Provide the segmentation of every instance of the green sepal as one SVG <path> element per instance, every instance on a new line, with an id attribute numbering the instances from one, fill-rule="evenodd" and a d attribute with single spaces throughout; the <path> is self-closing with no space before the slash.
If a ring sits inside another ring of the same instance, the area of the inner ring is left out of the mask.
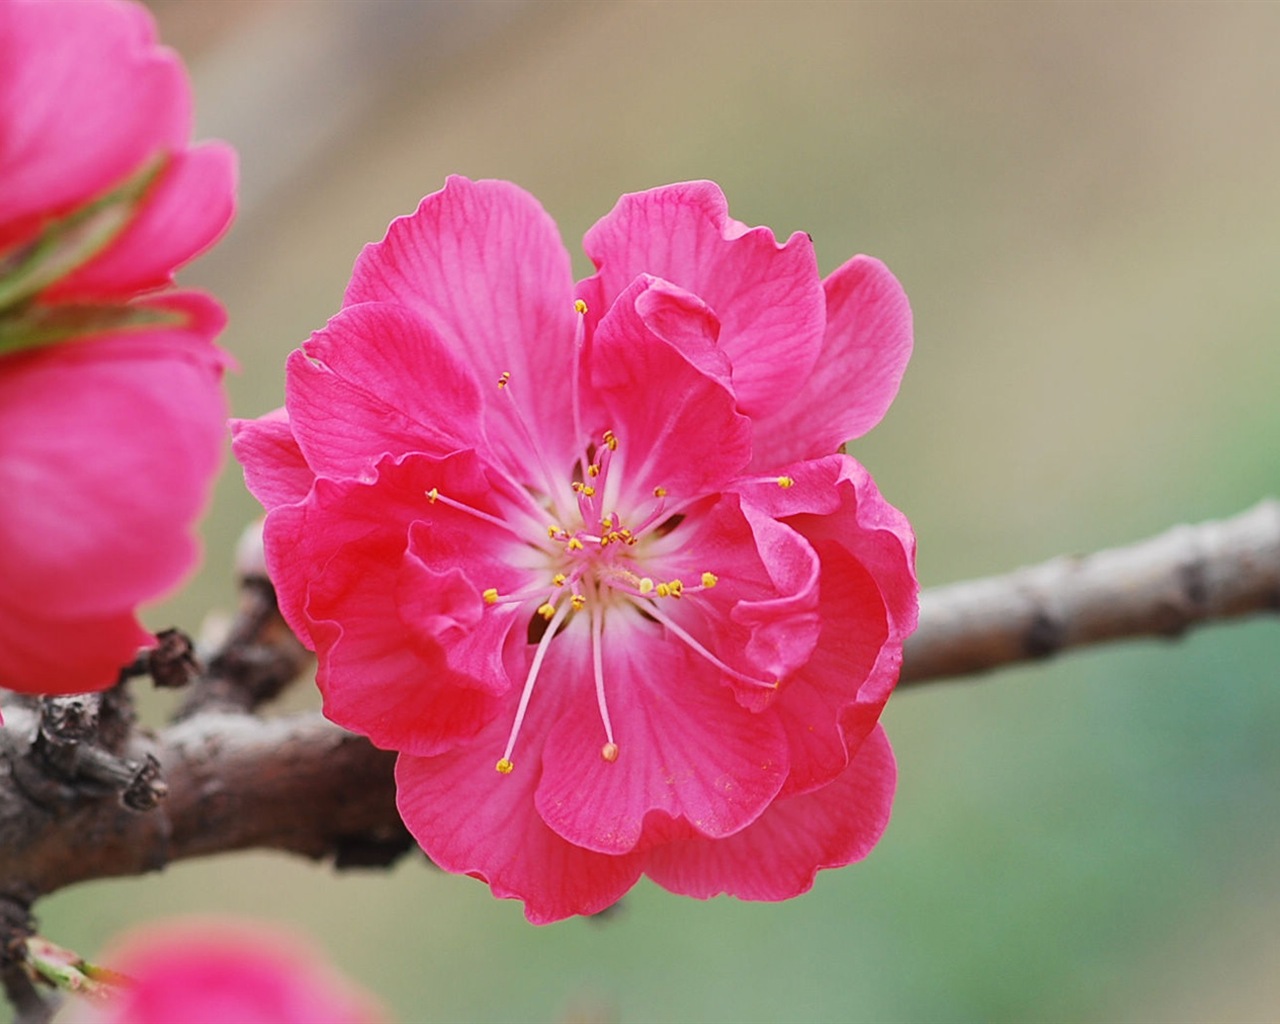
<path id="1" fill-rule="evenodd" d="M 35 239 L 0 257 L 0 312 L 19 305 L 89 261 L 109 245 L 131 223 L 141 199 L 162 171 L 168 160 L 168 156 L 161 155 L 149 161 L 137 172 L 118 186 L 91 202 L 47 223 Z"/>
<path id="2" fill-rule="evenodd" d="M 0 357 L 16 352 L 58 343 L 81 340 L 109 333 L 184 325 L 188 318 L 180 311 L 142 304 L 116 305 L 69 304 L 49 307 L 34 306 L 0 313 Z"/>

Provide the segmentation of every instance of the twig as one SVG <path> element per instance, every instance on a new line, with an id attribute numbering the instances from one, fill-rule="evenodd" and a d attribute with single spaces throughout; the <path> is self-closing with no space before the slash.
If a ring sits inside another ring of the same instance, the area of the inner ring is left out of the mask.
<path id="1" fill-rule="evenodd" d="M 900 683 L 906 685 L 978 673 L 1016 662 L 1042 659 L 1074 647 L 1141 637 L 1177 637 L 1196 625 L 1245 615 L 1280 611 L 1280 501 L 1270 499 L 1231 519 L 1175 528 L 1155 538 L 1126 547 L 1111 549 L 1083 557 L 1064 557 L 1003 575 L 926 590 L 921 597 L 920 627 L 907 643 Z"/>

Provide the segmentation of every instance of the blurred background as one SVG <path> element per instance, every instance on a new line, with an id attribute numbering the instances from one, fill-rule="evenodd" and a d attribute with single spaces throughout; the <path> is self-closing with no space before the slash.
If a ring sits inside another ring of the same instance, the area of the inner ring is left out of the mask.
<path id="1" fill-rule="evenodd" d="M 824 273 L 860 250 L 884 259 L 907 287 L 916 315 L 916 353 L 897 402 L 882 425 L 851 448 L 918 528 L 920 577 L 927 586 L 1140 539 L 1179 522 L 1230 515 L 1280 488 L 1280 4 L 458 2 L 156 0 L 161 35 L 186 56 L 195 82 L 200 135 L 226 138 L 241 150 L 243 201 L 237 227 L 183 281 L 217 292 L 232 315 L 224 342 L 241 364 L 230 384 L 236 415 L 256 416 L 282 403 L 284 355 L 337 310 L 356 253 L 452 173 L 510 178 L 536 194 L 559 223 L 582 276 L 581 234 L 625 192 L 692 177 L 718 180 L 740 221 L 813 234 Z M 159 876 L 74 887 L 38 907 L 47 936 L 90 955 L 124 925 L 171 913 L 237 911 L 302 927 L 403 1021 L 1261 1021 L 1280 1009 L 1280 629 L 1274 619 L 1206 630 L 1180 642 L 1119 646 L 969 682 L 935 684 L 899 694 L 885 715 L 902 776 L 889 834 L 864 864 L 820 876 L 812 894 L 783 905 L 687 901 L 643 882 L 611 918 L 535 928 L 476 881 L 442 875 L 410 857 L 391 873 L 351 874 L 263 853 L 175 866 Z M 150 623 L 198 629 L 208 609 L 233 605 L 230 550 L 256 506 L 228 464 L 205 526 L 207 564 L 193 586 L 149 614 Z"/>

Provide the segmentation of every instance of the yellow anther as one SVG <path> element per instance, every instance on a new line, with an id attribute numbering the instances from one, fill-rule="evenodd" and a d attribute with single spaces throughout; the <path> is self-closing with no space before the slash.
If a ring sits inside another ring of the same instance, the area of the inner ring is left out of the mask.
<path id="1" fill-rule="evenodd" d="M 641 595 L 648 595 L 654 588 L 654 582 L 650 577 L 645 577 L 640 580 L 638 588 Z"/>
<path id="2" fill-rule="evenodd" d="M 616 743 L 608 742 L 601 747 L 601 756 L 603 760 L 609 763 L 616 762 L 619 754 L 619 749 Z"/>
<path id="3" fill-rule="evenodd" d="M 558 539 L 564 535 L 564 531 L 556 524 L 553 523 L 548 525 L 547 529 L 548 535 L 550 539 Z"/>
<path id="4" fill-rule="evenodd" d="M 603 444 L 611 450 L 616 450 L 618 446 L 618 440 L 612 429 L 607 429 L 602 436 Z"/>
<path id="5" fill-rule="evenodd" d="M 555 607 L 549 602 L 538 607 L 537 612 L 540 615 L 547 621 L 551 620 L 555 614 Z"/>
<path id="6" fill-rule="evenodd" d="M 662 498 L 668 495 L 667 488 L 660 486 L 653 488 L 653 495 L 657 498 Z"/>
<path id="7" fill-rule="evenodd" d="M 779 487 L 783 489 L 788 489 L 794 486 L 795 482 L 792 477 L 783 475 L 777 478 L 776 482 Z"/>
<path id="8" fill-rule="evenodd" d="M 614 524 L 613 523 L 612 517 L 606 516 L 601 521 L 601 528 L 607 531 L 612 530 Z"/>
<path id="9" fill-rule="evenodd" d="M 511 377 L 510 372 L 505 371 L 499 375 L 498 384 L 499 389 L 504 389 L 507 385 Z"/>
<path id="10" fill-rule="evenodd" d="M 585 314 L 588 309 L 587 304 L 582 299 L 577 299 L 574 304 L 574 307 L 577 313 L 581 314 Z"/>
<path id="11" fill-rule="evenodd" d="M 592 497 L 596 494 L 594 487 L 580 482 L 573 482 L 571 486 L 575 493 L 581 494 L 587 497 Z"/>
<path id="12" fill-rule="evenodd" d="M 600 538 L 599 544 L 602 548 L 617 540 L 617 535 L 613 533 L 604 533 Z"/>
<path id="13" fill-rule="evenodd" d="M 438 499 L 439 493 L 437 488 L 434 487 L 425 493 L 429 503 L 434 504 Z"/>
<path id="14" fill-rule="evenodd" d="M 575 611 L 580 610 L 586 605 L 586 597 L 582 594 L 573 594 L 570 598 L 570 602 L 571 606 Z"/>
<path id="15" fill-rule="evenodd" d="M 504 757 L 498 761 L 495 767 L 497 772 L 501 774 L 508 775 L 513 771 L 514 765 L 512 761 Z"/>
<path id="16" fill-rule="evenodd" d="M 671 595 L 671 589 L 668 583 L 663 582 L 656 585 L 656 593 L 658 597 L 664 598 Z"/>
<path id="17" fill-rule="evenodd" d="M 581 540 L 576 537 L 571 537 L 566 545 L 566 549 L 570 551 L 583 550 L 584 546 L 581 541 Z"/>
<path id="18" fill-rule="evenodd" d="M 601 471 L 600 465 L 593 463 L 588 466 L 587 472 L 590 477 L 598 477 Z"/>
<path id="19" fill-rule="evenodd" d="M 484 590 L 482 595 L 486 604 L 494 604 L 498 601 L 499 593 L 497 589 L 492 587 Z"/>
<path id="20" fill-rule="evenodd" d="M 701 580 L 703 587 L 708 588 L 714 587 L 718 582 L 718 577 L 714 574 L 708 571 L 702 573 Z"/>
<path id="21" fill-rule="evenodd" d="M 677 578 L 669 581 L 668 588 L 672 597 L 680 597 L 683 590 L 683 584 L 681 580 Z"/>
<path id="22" fill-rule="evenodd" d="M 553 586 L 560 587 L 564 586 L 567 580 L 567 576 L 562 573 L 558 573 L 553 576 Z"/>

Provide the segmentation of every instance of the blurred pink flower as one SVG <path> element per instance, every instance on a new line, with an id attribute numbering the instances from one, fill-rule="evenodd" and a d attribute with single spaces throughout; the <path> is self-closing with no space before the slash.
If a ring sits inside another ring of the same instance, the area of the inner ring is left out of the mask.
<path id="1" fill-rule="evenodd" d="M 521 898 L 535 923 L 607 908 L 644 873 L 673 892 L 777 900 L 808 890 L 817 871 L 864 857 L 886 827 L 897 771 L 877 718 L 896 680 L 903 639 L 915 625 L 914 539 L 907 523 L 839 444 L 876 424 L 894 397 L 911 348 L 910 310 L 901 288 L 879 261 L 856 256 L 822 282 L 807 235 L 779 244 L 770 231 L 733 221 L 715 184 L 691 182 L 626 196 L 585 238 L 598 273 L 575 286 L 554 225 L 533 198 L 509 183 L 453 178 L 358 259 L 342 311 L 288 360 L 286 411 L 232 426 L 249 485 L 266 507 L 266 558 L 288 622 L 319 655 L 318 680 L 330 718 L 396 751 L 400 813 L 429 856 L 443 868 L 484 878 L 497 896 Z"/>
<path id="2" fill-rule="evenodd" d="M 375 1002 L 345 981 L 314 951 L 294 936 L 254 922 L 195 919 L 144 926 L 123 937 L 101 960 L 106 969 L 123 976 L 102 1005 L 76 1004 L 71 1019 L 84 1024 L 374 1024 L 385 1019 Z"/>
<path id="3" fill-rule="evenodd" d="M 70 692 L 106 688 L 150 637 L 134 616 L 138 603 L 162 595 L 192 569 L 199 551 L 189 532 L 219 465 L 227 412 L 221 382 L 225 359 L 212 342 L 225 323 L 221 308 L 206 296 L 177 292 L 139 299 L 137 295 L 170 284 L 174 269 L 213 242 L 230 221 L 234 205 L 235 154 L 224 144 L 190 147 L 191 99 L 186 75 L 176 55 L 156 43 L 153 21 L 142 5 L 105 0 L 65 3 L 42 0 L 0 0 L 0 439 L 0 668 L 0 686 L 31 692 Z"/>
<path id="4" fill-rule="evenodd" d="M 0 0 L 0 310 L 35 296 L 42 302 L 118 300 L 171 283 L 173 270 L 206 248 L 226 229 L 234 209 L 235 155 L 225 144 L 189 145 L 192 117 L 190 88 L 179 58 L 156 42 L 153 19 L 141 4 L 99 0 L 72 3 L 47 0 Z"/>
<path id="5" fill-rule="evenodd" d="M 0 493 L 8 496 L 0 521 L 0 686 L 29 692 L 60 693 L 99 689 L 114 683 L 120 670 L 152 638 L 135 617 L 137 603 L 161 595 L 189 571 L 199 554 L 190 526 L 205 504 L 221 455 L 227 409 L 221 383 L 224 358 L 212 341 L 225 322 L 219 305 L 194 292 L 139 300 L 142 308 L 169 314 L 173 325 L 118 331 L 71 343 L 36 347 L 0 357 Z"/>

